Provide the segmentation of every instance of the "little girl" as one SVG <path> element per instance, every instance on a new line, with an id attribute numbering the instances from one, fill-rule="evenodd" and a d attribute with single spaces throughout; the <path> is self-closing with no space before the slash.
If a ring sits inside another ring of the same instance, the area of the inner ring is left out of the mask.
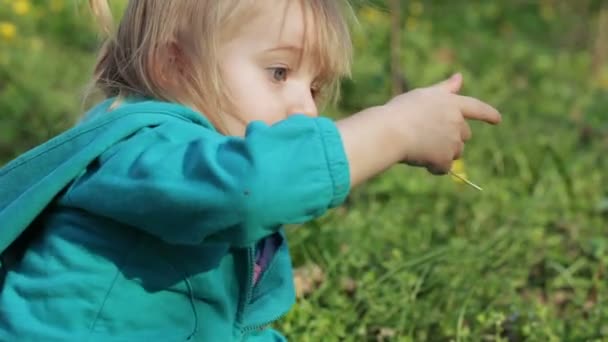
<path id="1" fill-rule="evenodd" d="M 415 90 L 336 122 L 318 115 L 319 104 L 335 98 L 339 79 L 349 74 L 351 48 L 345 15 L 349 5 L 336 0 L 131 0 L 115 34 L 112 28 L 106 0 L 90 0 L 94 13 L 102 20 L 109 35 L 96 66 L 95 83 L 107 95 L 74 128 L 26 153 L 0 170 L 0 248 L 6 273 L 0 296 L 0 341 L 184 341 L 279 341 L 285 339 L 267 326 L 285 314 L 294 302 L 291 263 L 282 225 L 310 221 L 343 202 L 350 189 L 399 162 L 426 167 L 430 172 L 443 175 L 460 155 L 471 134 L 465 118 L 498 123 L 501 117 L 493 107 L 475 99 L 457 95 L 462 81 L 459 74 L 432 87 Z"/>

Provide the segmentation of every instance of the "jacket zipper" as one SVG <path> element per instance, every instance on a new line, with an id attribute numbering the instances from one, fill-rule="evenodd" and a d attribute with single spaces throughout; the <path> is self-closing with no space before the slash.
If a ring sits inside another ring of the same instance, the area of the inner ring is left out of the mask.
<path id="1" fill-rule="evenodd" d="M 256 290 L 260 287 L 256 285 L 261 283 L 264 279 L 266 275 L 274 265 L 276 262 L 276 254 L 273 257 L 270 262 L 260 275 L 256 284 L 253 284 L 253 272 L 255 261 L 255 247 L 248 249 L 248 263 L 249 267 L 248 271 L 249 281 L 249 286 L 245 298 L 244 304 L 241 309 L 240 315 L 241 319 L 244 311 L 245 306 L 250 303 L 250 301 L 258 295 Z M 270 320 L 260 324 L 250 325 L 242 328 L 241 331 L 244 335 L 251 332 L 261 329 L 282 318 L 287 315 L 288 312 L 286 312 L 277 316 Z M 274 252 L 278 253 L 278 249 Z"/>
<path id="2" fill-rule="evenodd" d="M 246 248 L 247 260 L 247 276 L 246 281 L 247 287 L 245 295 L 239 304 L 237 315 L 237 321 L 241 323 L 244 319 L 244 312 L 247 305 L 250 301 L 252 297 L 253 291 L 253 277 L 255 258 L 255 246 Z"/>

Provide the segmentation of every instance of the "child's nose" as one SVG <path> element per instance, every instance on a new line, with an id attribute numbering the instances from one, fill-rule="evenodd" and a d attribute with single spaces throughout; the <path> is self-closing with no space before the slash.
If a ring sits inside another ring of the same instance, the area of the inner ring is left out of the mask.
<path id="1" fill-rule="evenodd" d="M 293 94 L 288 114 L 304 114 L 313 117 L 318 117 L 318 111 L 316 103 L 309 88 L 306 89 Z"/>

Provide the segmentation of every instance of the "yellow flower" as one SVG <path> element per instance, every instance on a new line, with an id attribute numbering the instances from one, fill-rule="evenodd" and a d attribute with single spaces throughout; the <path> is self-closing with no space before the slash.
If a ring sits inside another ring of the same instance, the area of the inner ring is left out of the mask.
<path id="1" fill-rule="evenodd" d="M 0 37 L 4 40 L 9 41 L 13 39 L 16 35 L 17 29 L 15 25 L 13 23 L 9 22 L 0 22 Z"/>
<path id="2" fill-rule="evenodd" d="M 18 15 L 24 15 L 28 13 L 30 11 L 31 7 L 30 3 L 26 0 L 16 0 L 13 4 L 13 11 Z"/>
<path id="3" fill-rule="evenodd" d="M 464 161 L 462 159 L 458 159 L 453 162 L 451 171 L 457 175 L 462 177 L 466 179 L 467 178 Z M 456 176 L 452 176 L 452 178 L 455 182 L 460 183 L 464 183 L 464 181 Z"/>

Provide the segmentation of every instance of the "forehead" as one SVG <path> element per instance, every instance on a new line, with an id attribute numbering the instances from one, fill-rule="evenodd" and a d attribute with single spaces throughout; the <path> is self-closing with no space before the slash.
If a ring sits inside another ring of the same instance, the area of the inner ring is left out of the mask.
<path id="1" fill-rule="evenodd" d="M 251 14 L 244 24 L 241 28 L 241 34 L 256 41 L 259 45 L 272 46 L 282 45 L 299 47 L 303 48 L 306 41 L 312 36 L 313 18 L 303 7 L 302 1 L 290 0 L 257 0 L 252 6 L 253 10 L 249 12 Z"/>
<path id="2" fill-rule="evenodd" d="M 232 11 L 231 19 L 226 21 L 223 29 L 221 44 L 243 54 L 258 53 L 268 50 L 286 48 L 293 48 L 299 53 L 298 62 L 310 65 L 324 82 L 332 82 L 350 73 L 350 65 L 352 49 L 348 29 L 343 10 L 349 10 L 340 6 L 340 0 L 238 0 L 238 11 Z"/>

